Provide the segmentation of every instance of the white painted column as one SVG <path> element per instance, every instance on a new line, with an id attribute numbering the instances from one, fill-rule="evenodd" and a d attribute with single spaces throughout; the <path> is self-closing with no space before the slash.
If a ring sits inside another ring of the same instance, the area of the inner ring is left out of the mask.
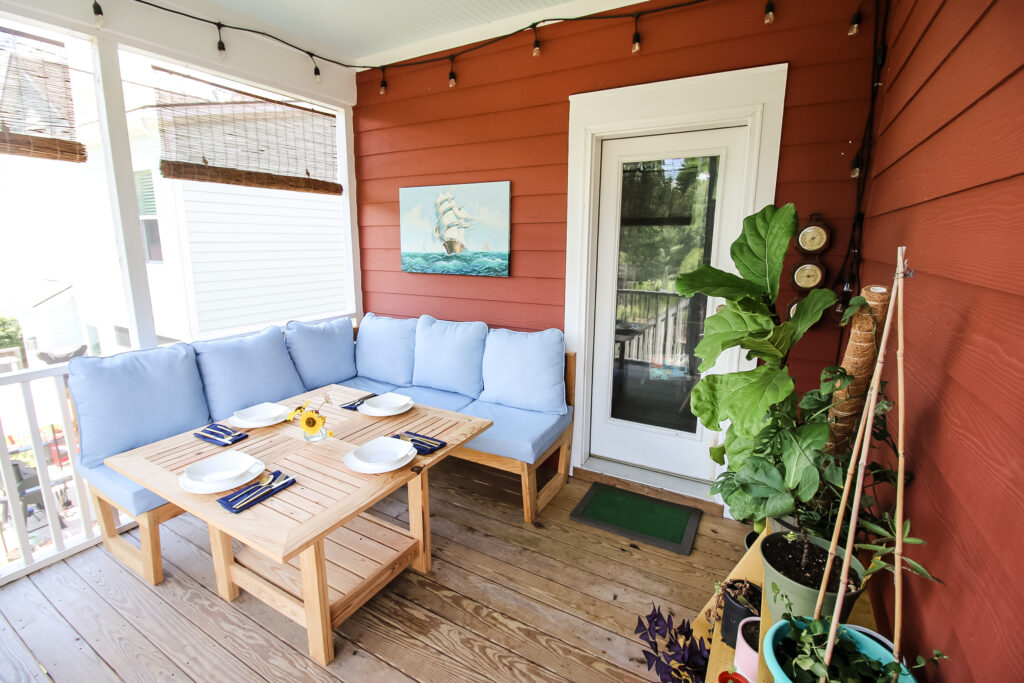
<path id="1" fill-rule="evenodd" d="M 94 72 L 96 79 L 99 121 L 112 208 L 113 225 L 129 319 L 129 331 L 133 347 L 142 348 L 156 347 L 157 343 L 146 265 L 145 253 L 139 216 L 131 154 L 129 134 L 118 56 L 118 44 L 110 38 L 99 36 L 95 42 L 95 57 Z"/>

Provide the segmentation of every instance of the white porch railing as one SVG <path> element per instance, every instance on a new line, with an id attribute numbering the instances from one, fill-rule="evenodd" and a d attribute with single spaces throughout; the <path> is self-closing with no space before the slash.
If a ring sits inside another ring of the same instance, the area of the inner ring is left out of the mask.
<path id="1" fill-rule="evenodd" d="M 0 389 L 4 400 L 0 400 L 0 494 L 0 533 L 3 543 L 0 559 L 0 585 L 75 553 L 99 542 L 85 482 L 77 472 L 78 441 L 67 391 L 67 364 L 61 364 L 39 369 L 0 374 Z M 49 440 L 44 442 L 37 415 L 37 399 L 33 389 L 38 389 L 48 415 Z M 14 413 L 14 406 L 17 402 L 15 384 L 20 388 L 24 429 L 15 434 L 5 433 L 4 424 L 22 423 Z M 58 425 L 63 433 L 64 450 L 57 434 Z M 42 391 L 55 392 L 45 396 Z"/>

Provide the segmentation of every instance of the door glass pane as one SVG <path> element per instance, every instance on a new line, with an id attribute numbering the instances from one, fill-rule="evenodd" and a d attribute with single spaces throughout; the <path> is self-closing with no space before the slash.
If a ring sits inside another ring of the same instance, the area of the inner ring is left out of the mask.
<path id="1" fill-rule="evenodd" d="M 706 304 L 704 295 L 687 298 L 676 294 L 674 284 L 677 274 L 710 262 L 719 156 L 710 156 L 630 162 L 622 164 L 621 206 L 614 341 L 613 378 L 611 414 L 613 418 L 693 433 L 697 423 L 689 408 L 689 395 L 699 376 L 693 350 L 703 332 Z"/>

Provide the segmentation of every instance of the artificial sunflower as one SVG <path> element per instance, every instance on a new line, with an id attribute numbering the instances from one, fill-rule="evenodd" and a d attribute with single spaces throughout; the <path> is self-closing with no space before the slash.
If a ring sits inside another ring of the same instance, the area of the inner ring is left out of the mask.
<path id="1" fill-rule="evenodd" d="M 289 422 L 293 420 L 303 412 L 308 405 L 310 401 L 308 400 L 301 406 L 299 406 L 294 409 L 288 414 L 287 419 Z"/>
<path id="2" fill-rule="evenodd" d="M 311 436 L 315 435 L 324 427 L 326 420 L 317 410 L 305 410 L 299 418 L 299 424 L 305 433 Z"/>

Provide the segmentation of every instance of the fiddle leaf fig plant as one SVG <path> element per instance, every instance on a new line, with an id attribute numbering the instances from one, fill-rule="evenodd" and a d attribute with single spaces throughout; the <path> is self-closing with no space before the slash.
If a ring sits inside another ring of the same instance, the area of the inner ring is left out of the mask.
<path id="1" fill-rule="evenodd" d="M 676 289 L 686 297 L 699 293 L 725 299 L 725 305 L 706 321 L 704 336 L 695 349 L 702 373 L 712 369 L 723 352 L 738 346 L 748 359 L 761 361 L 756 368 L 737 372 L 705 375 L 691 393 L 691 409 L 706 428 L 721 432 L 723 422 L 730 422 L 723 443 L 710 449 L 713 461 L 728 466 L 711 490 L 721 494 L 735 519 L 750 519 L 763 528 L 765 519 L 795 514 L 799 526 L 801 509 L 817 495 L 824 477 L 835 478 L 835 466 L 822 451 L 829 437 L 827 410 L 836 387 L 848 381 L 842 368 L 827 368 L 820 387 L 799 398 L 786 364 L 792 348 L 837 299 L 829 289 L 814 289 L 797 305 L 790 319 L 782 322 L 776 307 L 784 258 L 797 227 L 797 213 L 792 203 L 782 207 L 767 206 L 744 220 L 741 236 L 731 246 L 730 253 L 738 275 L 704 265 L 677 278 Z"/>

